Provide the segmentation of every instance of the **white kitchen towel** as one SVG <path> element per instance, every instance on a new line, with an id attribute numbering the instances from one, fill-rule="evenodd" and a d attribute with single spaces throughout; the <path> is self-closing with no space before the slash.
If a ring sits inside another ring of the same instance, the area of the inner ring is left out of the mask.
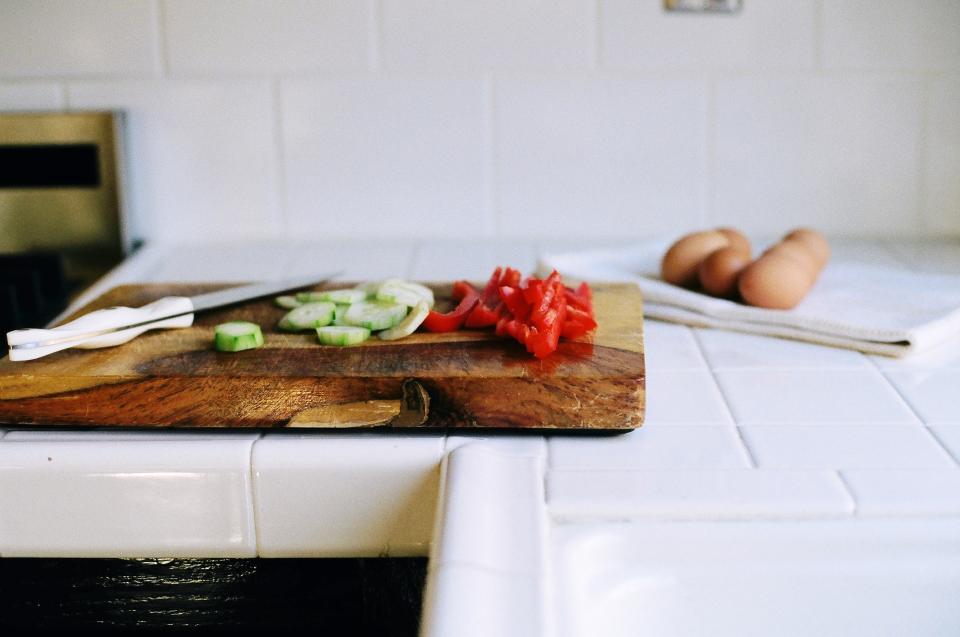
<path id="1" fill-rule="evenodd" d="M 773 310 L 753 307 L 695 292 L 666 283 L 659 278 L 660 259 L 670 243 L 655 241 L 618 248 L 572 253 L 542 255 L 540 262 L 540 271 L 556 269 L 566 277 L 598 281 L 633 281 L 639 285 L 644 295 L 644 316 L 696 326 L 713 327 L 820 343 L 891 356 L 901 356 L 929 348 L 960 336 L 960 276 L 917 273 L 894 267 L 848 262 L 830 262 L 806 298 L 793 310 Z"/>

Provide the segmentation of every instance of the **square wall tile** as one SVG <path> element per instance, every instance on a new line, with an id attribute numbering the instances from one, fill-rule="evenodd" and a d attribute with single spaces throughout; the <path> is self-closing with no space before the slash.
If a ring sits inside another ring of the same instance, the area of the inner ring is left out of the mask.
<path id="1" fill-rule="evenodd" d="M 917 423 L 917 418 L 887 381 L 876 370 L 789 370 L 770 369 L 766 370 L 727 370 L 717 372 L 717 379 L 737 422 L 741 424 L 801 424 L 824 423 L 902 424 Z"/>
<path id="2" fill-rule="evenodd" d="M 835 472 L 827 471 L 762 470 L 752 469 L 708 470 L 687 468 L 674 470 L 604 471 L 555 470 L 549 472 L 547 480 L 547 500 L 551 515 L 562 520 L 598 518 L 617 519 L 651 518 L 659 520 L 842 517 L 853 513 L 853 501 Z"/>
<path id="3" fill-rule="evenodd" d="M 646 380 L 646 411 L 644 427 L 657 426 L 663 424 L 731 424 L 730 415 L 723 398 L 712 375 L 707 370 L 672 371 L 661 370 L 648 373 Z"/>
<path id="4" fill-rule="evenodd" d="M 479 3 L 466 0 L 382 0 L 381 25 L 383 67 L 388 69 L 421 72 L 425 70 L 447 69 L 476 70 L 489 68 L 508 69 L 582 69 L 591 67 L 594 60 L 595 4 L 588 0 L 556 0 L 549 2 L 534 0 L 488 0 Z"/>
<path id="5" fill-rule="evenodd" d="M 276 236 L 277 198 L 275 140 L 270 86 L 267 81 L 104 82 L 73 83 L 68 86 L 70 109 L 118 109 L 126 112 L 128 217 L 132 236 L 159 241 L 215 241 Z"/>
<path id="6" fill-rule="evenodd" d="M 551 469 L 619 469 L 628 470 L 697 468 L 704 469 L 748 468 L 752 465 L 735 427 L 702 426 L 666 427 L 652 424 L 622 435 L 573 438 L 558 436 L 549 438 L 549 465 Z"/>
<path id="7" fill-rule="evenodd" d="M 937 470 L 847 470 L 842 472 L 842 476 L 856 500 L 857 514 L 861 516 L 883 516 L 887 517 L 916 516 L 960 515 L 960 468 Z"/>
<path id="8" fill-rule="evenodd" d="M 661 70 L 689 69 L 699 71 L 705 69 L 813 69 L 815 56 L 814 22 L 816 4 L 814 0 L 769 0 L 745 3 L 741 12 L 733 17 L 706 15 L 667 13 L 662 2 L 639 2 L 635 0 L 600 0 L 602 63 L 603 67 Z"/>
<path id="9" fill-rule="evenodd" d="M 250 470 L 250 449 L 256 435 L 212 438 L 164 440 L 131 437 L 93 438 L 83 441 L 63 439 L 4 440 L 0 447 L 0 554 L 7 556 L 112 557 L 174 556 L 179 557 L 255 557 L 256 551 Z"/>
<path id="10" fill-rule="evenodd" d="M 888 371 L 886 375 L 899 390 L 912 409 L 928 424 L 960 422 L 960 401 L 957 394 L 960 389 L 960 369 L 942 369 L 938 370 Z"/>
<path id="11" fill-rule="evenodd" d="M 717 218 L 733 220 L 749 232 L 777 234 L 792 226 L 812 225 L 831 235 L 891 235 L 916 233 L 919 210 L 918 137 L 920 133 L 921 81 L 910 79 L 813 78 L 798 76 L 786 78 L 760 77 L 734 77 L 717 80 L 716 111 L 716 192 L 713 212 Z"/>
<path id="12" fill-rule="evenodd" d="M 56 0 L 4 0 L 0 22 L 0 77 L 109 76 L 152 76 L 156 67 L 156 27 L 155 4 L 149 0 L 73 0 L 67 3 Z"/>
<path id="13" fill-rule="evenodd" d="M 763 468 L 888 469 L 942 469 L 954 466 L 949 456 L 925 428 L 916 426 L 855 426 L 845 425 L 819 426 L 787 425 L 774 427 L 750 426 L 741 428 L 746 443 L 758 465 Z"/>
<path id="14" fill-rule="evenodd" d="M 257 73 L 344 70 L 363 70 L 367 63 L 368 39 L 373 32 L 369 20 L 367 3 L 353 0 L 233 0 L 228 3 L 206 0 L 165 0 L 164 10 L 166 45 L 171 73 Z"/>
<path id="15" fill-rule="evenodd" d="M 648 372 L 664 370 L 702 370 L 706 368 L 706 363 L 691 329 L 687 326 L 655 320 L 645 318 L 643 326 L 644 337 L 643 342 L 644 347 L 645 365 Z"/>
<path id="16" fill-rule="evenodd" d="M 960 114 L 960 80 L 955 76 L 951 79 L 929 80 L 926 109 L 925 154 L 924 159 L 925 197 L 923 214 L 924 230 L 930 234 L 945 234 L 960 235 Z M 954 37 L 955 42 L 960 42 L 960 37 Z"/>
<path id="17" fill-rule="evenodd" d="M 0 111 L 60 110 L 64 107 L 61 89 L 59 85 L 52 83 L 25 82 L 21 83 L 0 83 Z"/>
<path id="18" fill-rule="evenodd" d="M 607 238 L 652 235 L 696 227 L 703 223 L 705 170 L 706 82 L 686 79 L 635 79 L 608 77 L 576 77 L 568 78 L 526 77 L 496 81 L 494 101 L 494 140 L 497 162 L 495 186 L 501 225 L 515 235 L 542 238 Z"/>
<path id="19" fill-rule="evenodd" d="M 834 368 L 871 370 L 872 366 L 863 354 L 849 350 L 781 338 L 774 338 L 717 329 L 696 329 L 696 335 L 713 370 L 734 369 L 825 369 Z"/>
<path id="20" fill-rule="evenodd" d="M 841 2 L 824 2 L 822 6 L 822 62 L 826 69 L 960 70 L 960 4 L 949 0 L 910 2 L 877 2 L 870 0 L 845 0 Z"/>
<path id="21" fill-rule="evenodd" d="M 165 282 L 248 282 L 278 279 L 294 275 L 288 274 L 287 263 L 291 255 L 291 246 L 285 243 L 268 241 L 237 241 L 228 243 L 205 242 L 201 245 L 192 246 L 183 244 L 165 245 L 165 256 L 151 272 L 151 280 Z M 320 274 L 322 266 L 315 263 L 313 272 Z M 328 270 L 332 272 L 334 266 L 328 266 Z"/>
<path id="22" fill-rule="evenodd" d="M 439 470 L 443 447 L 442 436 L 269 435 L 256 442 L 252 455 L 259 556 L 264 557 L 333 557 L 426 555 L 429 549 L 437 501 Z"/>
<path id="23" fill-rule="evenodd" d="M 282 97 L 288 233 L 289 237 L 364 237 L 378 238 L 451 236 L 468 227 L 472 233 L 489 225 L 485 220 L 485 179 L 482 84 L 479 79 L 380 78 L 284 80 Z"/>

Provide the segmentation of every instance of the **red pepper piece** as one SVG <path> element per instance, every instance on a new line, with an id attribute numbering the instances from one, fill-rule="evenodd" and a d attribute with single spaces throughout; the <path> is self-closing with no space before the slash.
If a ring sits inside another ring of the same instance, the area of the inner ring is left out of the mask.
<path id="1" fill-rule="evenodd" d="M 500 284 L 500 279 L 502 275 L 502 267 L 497 267 L 492 274 L 481 295 L 481 303 L 492 309 L 499 299 L 498 289 Z"/>
<path id="2" fill-rule="evenodd" d="M 460 329 L 472 311 L 479 301 L 479 295 L 472 288 L 466 294 L 454 310 L 447 313 L 441 313 L 434 311 L 430 311 L 422 325 L 429 331 L 434 332 L 450 332 Z"/>
<path id="3" fill-rule="evenodd" d="M 508 267 L 504 271 L 499 281 L 499 286 L 507 286 L 516 288 L 520 286 L 522 277 L 520 271 Z"/>
<path id="4" fill-rule="evenodd" d="M 475 328 L 488 327 L 496 324 L 499 318 L 503 315 L 504 309 L 502 302 L 500 302 L 493 308 L 487 307 L 481 299 L 476 305 L 465 321 L 464 326 L 470 328 Z"/>
<path id="5" fill-rule="evenodd" d="M 500 286 L 500 296 L 507 308 L 514 317 L 522 321 L 526 320 L 529 314 L 530 308 L 524 298 L 521 290 L 518 287 Z"/>
<path id="6" fill-rule="evenodd" d="M 459 302 L 470 293 L 476 294 L 479 298 L 479 292 L 467 281 L 460 280 L 453 283 L 451 295 L 453 300 Z"/>

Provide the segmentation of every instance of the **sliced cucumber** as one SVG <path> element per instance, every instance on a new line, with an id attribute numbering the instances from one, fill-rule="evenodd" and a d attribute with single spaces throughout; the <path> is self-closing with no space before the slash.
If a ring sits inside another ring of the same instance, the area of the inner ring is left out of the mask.
<path id="1" fill-rule="evenodd" d="M 296 299 L 302 304 L 319 302 L 326 301 L 326 299 L 322 298 L 323 292 L 307 291 L 309 292 L 300 292 L 296 294 Z"/>
<path id="2" fill-rule="evenodd" d="M 310 302 L 294 309 L 282 318 L 278 326 L 282 329 L 289 331 L 298 331 L 308 329 L 312 329 L 329 325 L 333 321 L 336 305 L 329 302 Z"/>
<path id="3" fill-rule="evenodd" d="M 406 305 L 379 301 L 364 301 L 350 305 L 343 318 L 345 325 L 364 327 L 370 330 L 378 330 L 391 328 L 401 322 L 406 317 L 407 309 Z"/>
<path id="4" fill-rule="evenodd" d="M 426 300 L 420 300 L 410 311 L 406 318 L 394 327 L 383 331 L 379 333 L 379 338 L 383 340 L 394 340 L 405 337 L 411 334 L 424 322 L 430 311 L 430 307 Z"/>
<path id="5" fill-rule="evenodd" d="M 332 302 L 339 304 L 350 304 L 366 300 L 367 294 L 365 291 L 356 289 L 340 289 L 321 292 L 319 300 Z"/>
<path id="6" fill-rule="evenodd" d="M 372 281 L 370 282 L 362 283 L 355 288 L 365 293 L 368 300 L 372 300 L 376 298 L 377 291 L 381 285 L 381 281 Z"/>
<path id="7" fill-rule="evenodd" d="M 434 305 L 434 296 L 432 291 L 428 288 L 422 285 L 416 283 L 395 279 L 389 279 L 380 284 L 376 294 L 376 298 L 382 301 L 398 303 L 411 307 L 415 306 L 420 300 L 425 300 L 430 308 Z"/>
<path id="8" fill-rule="evenodd" d="M 218 351 L 229 352 L 235 352 L 260 347 L 264 342 L 260 326 L 254 323 L 242 321 L 233 321 L 215 326 L 215 347 Z"/>
<path id="9" fill-rule="evenodd" d="M 364 327 L 352 326 L 335 325 L 318 328 L 317 331 L 318 338 L 321 343 L 326 345 L 345 346 L 356 345 L 368 339 L 370 335 L 370 330 Z"/>
<path id="10" fill-rule="evenodd" d="M 287 309 L 293 309 L 303 305 L 295 296 L 289 295 L 283 295 L 275 298 L 275 304 L 280 307 Z"/>
<path id="11" fill-rule="evenodd" d="M 345 325 L 344 318 L 346 313 L 350 306 L 345 304 L 336 304 L 334 319 L 332 324 L 336 326 Z"/>

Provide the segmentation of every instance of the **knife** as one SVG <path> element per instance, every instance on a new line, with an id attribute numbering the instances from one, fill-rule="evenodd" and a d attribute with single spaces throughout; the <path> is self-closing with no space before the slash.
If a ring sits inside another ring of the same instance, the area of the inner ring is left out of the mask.
<path id="1" fill-rule="evenodd" d="M 291 290 L 322 284 L 342 274 L 338 272 L 332 274 L 264 282 L 230 288 L 191 297 L 168 296 L 138 308 L 114 307 L 93 311 L 61 326 L 47 329 L 21 329 L 8 332 L 9 360 L 24 361 L 36 359 L 71 347 L 88 349 L 115 346 L 129 341 L 147 330 L 162 328 L 183 328 L 192 325 L 195 312 L 226 306 Z"/>

